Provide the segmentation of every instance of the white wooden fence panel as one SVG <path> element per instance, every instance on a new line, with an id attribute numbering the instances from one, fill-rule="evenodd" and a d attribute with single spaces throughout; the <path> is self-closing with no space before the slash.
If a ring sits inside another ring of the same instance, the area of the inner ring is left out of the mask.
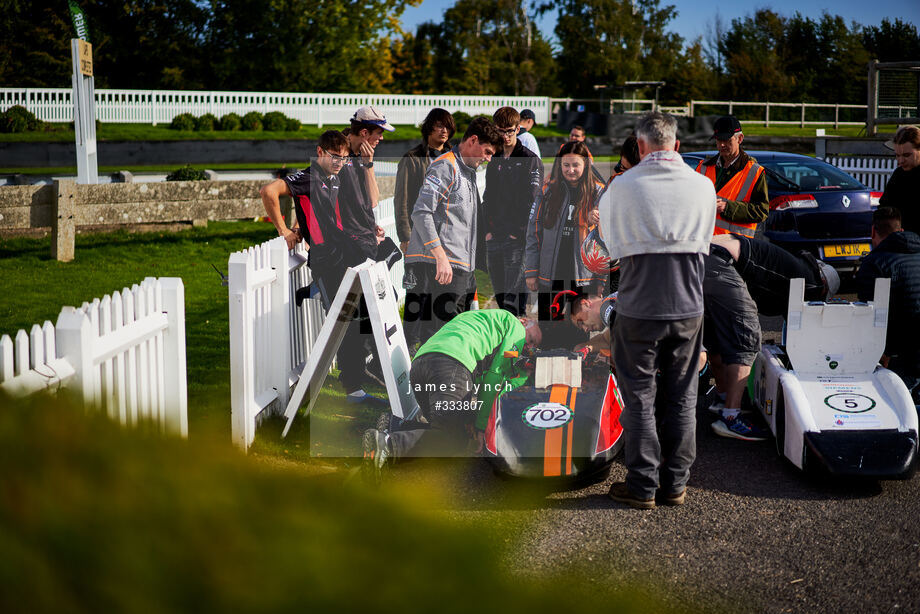
<path id="1" fill-rule="evenodd" d="M 374 105 L 381 109 L 391 123 L 419 125 L 431 108 L 441 107 L 453 112 L 461 111 L 473 115 L 480 113 L 491 115 L 499 107 L 512 106 L 518 109 L 529 108 L 535 112 L 537 123 L 546 124 L 550 118 L 550 99 L 546 97 L 409 95 L 371 94 L 249 92 L 156 90 L 114 90 L 96 89 L 96 119 L 108 123 L 168 123 L 178 114 L 191 113 L 197 116 L 210 112 L 218 117 L 231 112 L 241 115 L 251 111 L 259 112 L 278 111 L 311 125 L 345 125 L 359 106 Z M 32 111 L 40 120 L 51 122 L 68 122 L 73 120 L 72 88 L 0 88 L 0 111 L 14 105 L 21 105 Z"/>
<path id="2" fill-rule="evenodd" d="M 0 338 L 0 388 L 13 395 L 23 396 L 45 389 L 60 386 L 71 388 L 87 407 L 96 408 L 125 424 L 134 425 L 140 420 L 152 421 L 165 431 L 187 436 L 187 396 L 184 309 L 184 292 L 181 280 L 176 278 L 146 278 L 143 283 L 82 305 L 80 309 L 64 306 L 55 325 L 46 321 L 42 327 L 34 324 L 29 334 L 20 329 L 13 342 L 7 334 Z"/>
<path id="3" fill-rule="evenodd" d="M 888 180 L 893 172 L 897 167 L 894 157 L 862 156 L 829 156 L 824 160 L 848 173 L 865 185 L 873 190 L 881 192 L 885 189 Z"/>

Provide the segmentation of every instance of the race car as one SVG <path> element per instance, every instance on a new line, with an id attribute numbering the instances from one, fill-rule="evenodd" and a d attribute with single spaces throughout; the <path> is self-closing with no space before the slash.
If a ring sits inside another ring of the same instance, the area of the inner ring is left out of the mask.
<path id="1" fill-rule="evenodd" d="M 907 388 L 897 375 L 878 364 L 885 347 L 890 279 L 876 279 L 874 301 L 870 303 L 835 300 L 828 302 L 804 302 L 804 279 L 791 280 L 785 345 L 765 345 L 755 360 L 748 383 L 748 396 L 763 416 L 775 436 L 777 451 L 799 469 L 823 468 L 835 475 L 887 478 L 905 477 L 912 472 L 918 445 L 918 414 Z"/>
<path id="2" fill-rule="evenodd" d="M 533 371 L 526 385 L 501 395 L 495 400 L 485 434 L 485 455 L 500 473 L 523 478 L 587 479 L 604 476 L 623 445 L 623 429 L 619 420 L 623 405 L 615 380 L 605 361 L 596 356 L 560 350 L 537 351 L 521 360 L 532 361 Z"/>

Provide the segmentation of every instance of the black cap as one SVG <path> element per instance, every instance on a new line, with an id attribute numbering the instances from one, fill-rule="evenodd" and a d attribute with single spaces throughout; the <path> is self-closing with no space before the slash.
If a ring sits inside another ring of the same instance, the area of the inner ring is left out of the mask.
<path id="1" fill-rule="evenodd" d="M 720 140 L 729 140 L 734 135 L 742 132 L 742 128 L 740 123 L 736 117 L 730 115 L 721 117 L 714 123 L 713 127 L 714 131 L 713 138 Z"/>
<path id="2" fill-rule="evenodd" d="M 535 114 L 532 110 L 528 109 L 523 109 L 520 113 L 520 119 L 525 120 L 529 119 L 535 121 Z"/>

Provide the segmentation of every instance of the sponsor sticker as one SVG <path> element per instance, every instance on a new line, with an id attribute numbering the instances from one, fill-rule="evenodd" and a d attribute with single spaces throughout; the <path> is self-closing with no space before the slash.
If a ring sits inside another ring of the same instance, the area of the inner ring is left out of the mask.
<path id="1" fill-rule="evenodd" d="M 574 414 L 572 410 L 568 407 L 559 403 L 551 402 L 543 402 L 531 406 L 525 409 L 522 413 L 522 419 L 530 427 L 541 430 L 545 430 L 554 429 L 565 425 L 572 420 Z"/>
<path id="2" fill-rule="evenodd" d="M 843 413 L 844 414 L 834 414 L 833 425 L 837 427 L 864 428 L 872 428 L 881 426 L 881 420 L 876 414 L 860 414 L 856 415 Z"/>

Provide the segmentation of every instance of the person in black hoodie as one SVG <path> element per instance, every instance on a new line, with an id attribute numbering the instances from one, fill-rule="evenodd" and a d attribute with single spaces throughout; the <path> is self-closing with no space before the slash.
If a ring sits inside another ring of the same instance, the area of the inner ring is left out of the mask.
<path id="1" fill-rule="evenodd" d="M 914 126 L 903 126 L 897 130 L 893 140 L 887 144 L 894 150 L 898 166 L 891 176 L 880 200 L 880 206 L 894 207 L 898 209 L 901 215 L 901 226 L 905 231 L 920 232 L 920 129 Z"/>
<path id="2" fill-rule="evenodd" d="M 882 363 L 901 377 L 911 392 L 915 402 L 920 402 L 920 323 L 920 235 L 902 229 L 900 211 L 891 207 L 881 207 L 874 212 L 871 233 L 872 251 L 864 258 L 856 276 L 857 293 L 861 301 L 873 300 L 875 278 L 891 278 L 891 283 L 886 348 Z"/>
<path id="3" fill-rule="evenodd" d="M 516 137 L 520 122 L 520 115 L 514 108 L 505 106 L 497 110 L 492 118 L 503 137 L 503 149 L 500 154 L 493 157 L 486 170 L 486 189 L 483 197 L 482 212 L 489 272 L 498 307 L 506 309 L 517 315 L 523 315 L 526 307 L 526 295 L 523 278 L 523 258 L 527 224 L 532 205 L 542 193 L 543 164 L 541 159 L 523 145 Z"/>

